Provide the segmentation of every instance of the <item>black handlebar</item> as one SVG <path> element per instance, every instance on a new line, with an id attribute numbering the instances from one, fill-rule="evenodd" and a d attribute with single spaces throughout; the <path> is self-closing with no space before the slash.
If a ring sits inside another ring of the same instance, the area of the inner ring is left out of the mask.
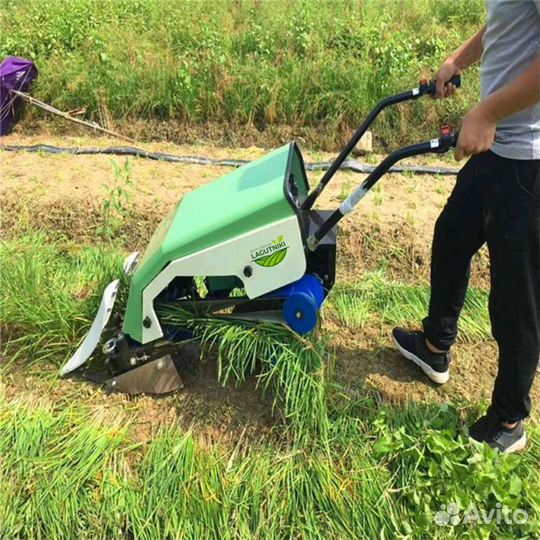
<path id="1" fill-rule="evenodd" d="M 339 208 L 334 212 L 330 216 L 312 236 L 307 241 L 307 246 L 310 250 L 314 251 L 320 241 L 345 215 L 351 211 L 354 207 L 376 183 L 395 163 L 407 157 L 429 153 L 444 153 L 457 144 L 458 132 L 452 133 L 447 127 L 443 127 L 441 135 L 439 138 L 405 147 L 397 150 L 387 156 L 368 176 L 361 185 L 352 192 L 346 200 L 342 202 Z"/>
<path id="2" fill-rule="evenodd" d="M 396 95 L 386 98 L 377 104 L 352 137 L 323 176 L 317 186 L 307 197 L 302 205 L 302 210 L 309 210 L 313 205 L 315 201 L 353 149 L 381 111 L 388 106 L 412 99 L 417 99 L 422 96 L 427 95 L 434 95 L 436 90 L 436 82 L 433 80 L 426 82 L 421 82 L 418 87 Z M 458 75 L 451 78 L 446 84 L 453 84 L 457 87 L 461 87 L 461 77 Z"/>

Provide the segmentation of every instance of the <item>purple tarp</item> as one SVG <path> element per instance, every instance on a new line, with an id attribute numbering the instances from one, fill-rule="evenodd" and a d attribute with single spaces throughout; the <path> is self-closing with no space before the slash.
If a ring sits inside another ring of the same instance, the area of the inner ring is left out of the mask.
<path id="1" fill-rule="evenodd" d="M 16 57 L 6 57 L 0 65 L 0 136 L 10 133 L 15 123 L 15 117 L 17 110 L 21 104 L 21 99 L 8 90 L 14 89 L 23 92 L 28 92 L 31 84 L 38 75 L 37 69 L 33 62 L 24 58 Z"/>

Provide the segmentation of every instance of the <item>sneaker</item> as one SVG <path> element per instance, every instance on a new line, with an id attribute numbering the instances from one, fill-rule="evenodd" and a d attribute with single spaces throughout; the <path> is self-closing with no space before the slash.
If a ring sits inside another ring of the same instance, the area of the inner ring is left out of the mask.
<path id="1" fill-rule="evenodd" d="M 449 378 L 449 365 L 451 358 L 450 352 L 434 353 L 428 349 L 425 342 L 424 333 L 417 331 L 410 331 L 400 328 L 394 328 L 393 333 L 394 341 L 397 348 L 404 357 L 418 365 L 427 376 L 434 382 L 438 384 L 443 384 L 447 382 Z"/>
<path id="2" fill-rule="evenodd" d="M 475 441 L 487 443 L 489 446 L 498 450 L 502 453 L 511 453 L 525 449 L 527 439 L 523 424 L 523 421 L 519 421 L 513 428 L 508 428 L 503 425 L 501 420 L 495 412 L 489 409 L 486 415 L 477 420 L 469 429 L 469 437 Z"/>

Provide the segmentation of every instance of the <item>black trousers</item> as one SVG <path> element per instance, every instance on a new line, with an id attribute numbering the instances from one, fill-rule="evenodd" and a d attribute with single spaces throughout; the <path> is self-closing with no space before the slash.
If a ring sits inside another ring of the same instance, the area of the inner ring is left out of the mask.
<path id="1" fill-rule="evenodd" d="M 471 158 L 459 173 L 455 187 L 436 223 L 432 251 L 431 274 L 431 294 L 428 317 L 423 321 L 425 336 L 435 347 L 446 350 L 454 343 L 458 330 L 458 320 L 464 301 L 470 273 L 471 258 L 486 241 L 489 252 L 491 285 L 489 301 L 489 311 L 493 336 L 499 347 L 498 372 L 492 397 L 492 407 L 504 421 L 513 422 L 527 417 L 531 409 L 530 392 L 540 354 L 540 277 L 539 266 L 540 236 L 539 232 L 540 212 L 540 160 L 518 160 L 506 159 L 490 151 Z"/>

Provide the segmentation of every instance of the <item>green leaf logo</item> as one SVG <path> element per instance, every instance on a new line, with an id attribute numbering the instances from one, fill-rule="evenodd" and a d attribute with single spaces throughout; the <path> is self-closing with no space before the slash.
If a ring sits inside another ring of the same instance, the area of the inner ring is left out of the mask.
<path id="1" fill-rule="evenodd" d="M 288 248 L 286 248 L 276 251 L 271 254 L 255 259 L 254 262 L 263 267 L 272 267 L 277 265 L 281 263 L 284 259 L 286 255 Z"/>

